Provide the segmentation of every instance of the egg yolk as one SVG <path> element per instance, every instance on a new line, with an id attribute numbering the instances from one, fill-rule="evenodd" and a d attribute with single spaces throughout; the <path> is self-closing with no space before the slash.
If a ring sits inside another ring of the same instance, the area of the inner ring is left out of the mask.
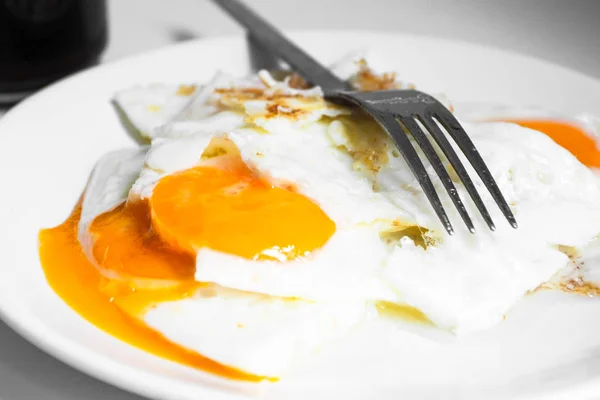
<path id="1" fill-rule="evenodd" d="M 539 131 L 547 135 L 562 147 L 570 152 L 583 164 L 589 167 L 600 167 L 600 152 L 595 140 L 592 138 L 581 129 L 569 123 L 559 121 L 545 120 L 524 120 L 517 119 L 513 120 L 507 120 L 507 122 L 513 122 L 525 127 Z"/>
<path id="2" fill-rule="evenodd" d="M 259 178 L 247 168 L 238 169 L 234 171 L 210 167 L 198 167 L 163 177 L 154 188 L 150 201 L 153 225 L 161 237 L 174 248 L 184 249 L 194 254 L 203 247 L 253 260 L 274 260 L 285 261 L 304 256 L 324 245 L 335 231 L 335 223 L 311 200 L 290 190 L 276 187 Z"/>
<path id="3" fill-rule="evenodd" d="M 197 167 L 170 175 L 158 181 L 149 200 L 124 203 L 96 217 L 90 225 L 92 263 L 86 256 L 78 239 L 78 224 L 81 212 L 80 204 L 61 226 L 40 231 L 40 257 L 47 281 L 56 293 L 79 314 L 101 329 L 126 342 L 162 357 L 229 378 L 256 381 L 268 378 L 251 375 L 223 365 L 173 343 L 140 321 L 147 309 L 161 302 L 177 300 L 197 294 L 210 295 L 213 284 L 196 282 L 194 278 L 196 252 L 203 247 L 253 260 L 274 260 L 283 262 L 304 256 L 324 245 L 335 231 L 335 223 L 311 200 L 288 188 L 275 187 L 259 177 L 241 162 L 223 168 L 214 166 Z"/>

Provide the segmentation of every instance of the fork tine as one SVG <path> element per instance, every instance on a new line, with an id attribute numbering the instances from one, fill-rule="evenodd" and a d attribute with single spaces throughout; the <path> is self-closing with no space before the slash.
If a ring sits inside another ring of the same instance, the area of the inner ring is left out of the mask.
<path id="1" fill-rule="evenodd" d="M 417 153 L 395 117 L 390 114 L 384 114 L 376 112 L 372 112 L 373 116 L 388 133 L 390 135 L 412 171 L 441 222 L 448 233 L 453 234 L 454 230 L 424 166 L 421 161 Z"/>
<path id="2" fill-rule="evenodd" d="M 509 223 L 513 228 L 517 228 L 517 222 L 511 210 L 499 189 L 491 173 L 482 159 L 471 140 L 459 123 L 454 117 L 449 110 L 444 107 L 438 107 L 433 116 L 439 121 L 453 138 L 461 149 L 487 188 Z"/>
<path id="3" fill-rule="evenodd" d="M 485 221 L 491 230 L 495 230 L 495 225 L 485 205 L 473 183 L 464 166 L 445 135 L 433 119 L 426 117 L 418 116 L 419 121 L 423 124 L 435 140 L 456 172 Z"/>
<path id="4" fill-rule="evenodd" d="M 470 232 L 474 233 L 475 229 L 468 213 L 444 165 L 427 137 L 413 117 L 403 116 L 398 116 L 399 121 L 413 137 L 424 153 L 437 174 L 449 195 Z"/>

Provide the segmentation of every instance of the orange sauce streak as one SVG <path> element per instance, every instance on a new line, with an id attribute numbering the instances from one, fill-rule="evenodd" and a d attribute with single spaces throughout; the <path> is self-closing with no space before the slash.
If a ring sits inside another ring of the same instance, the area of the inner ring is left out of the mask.
<path id="1" fill-rule="evenodd" d="M 589 167 L 600 167 L 600 151 L 597 146 L 596 141 L 587 134 L 583 130 L 572 124 L 566 122 L 547 120 L 524 120 L 516 119 L 505 121 L 516 123 L 524 127 L 540 131 L 548 136 L 561 146 L 573 154 L 580 162 Z"/>
<path id="2" fill-rule="evenodd" d="M 74 310 L 81 316 L 102 330 L 129 344 L 163 358 L 211 373 L 231 379 L 251 381 L 259 381 L 267 378 L 253 375 L 225 366 L 170 341 L 162 335 L 123 311 L 125 309 L 135 313 L 143 309 L 153 302 L 171 300 L 187 296 L 203 285 L 185 281 L 166 287 L 139 290 L 107 279 L 90 263 L 84 254 L 77 238 L 77 225 L 82 211 L 79 204 L 68 219 L 62 224 L 54 228 L 42 230 L 39 235 L 39 249 L 41 262 L 47 281 L 54 291 Z"/>

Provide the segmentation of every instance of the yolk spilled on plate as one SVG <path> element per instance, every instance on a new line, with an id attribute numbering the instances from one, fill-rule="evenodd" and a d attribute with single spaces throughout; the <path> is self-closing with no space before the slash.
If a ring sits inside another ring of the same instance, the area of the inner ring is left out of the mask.
<path id="1" fill-rule="evenodd" d="M 589 167 L 600 167 L 600 152 L 595 140 L 588 135 L 580 128 L 572 124 L 565 122 L 550 120 L 539 120 L 513 119 L 506 122 L 514 122 L 524 127 L 533 129 L 542 132 L 548 136 L 561 146 L 570 152 L 583 164 Z"/>
<path id="2" fill-rule="evenodd" d="M 89 262 L 77 240 L 77 229 L 82 207 L 78 205 L 69 218 L 58 227 L 42 230 L 39 236 L 40 250 L 40 258 L 47 281 L 54 291 L 75 311 L 88 321 L 104 331 L 138 348 L 169 360 L 232 379 L 256 381 L 263 379 L 220 364 L 167 340 L 164 336 L 148 327 L 123 311 L 116 303 L 115 299 L 125 303 L 131 297 L 131 306 L 140 309 L 149 305 L 151 301 L 164 301 L 184 297 L 193 291 L 194 282 L 187 282 L 155 290 L 150 289 L 138 291 L 133 287 L 107 279 Z M 119 298 L 119 292 L 124 295 Z"/>
<path id="3" fill-rule="evenodd" d="M 229 378 L 254 381 L 266 378 L 248 374 L 220 364 L 173 343 L 135 318 L 142 317 L 147 309 L 160 302 L 178 300 L 210 289 L 211 284 L 194 282 L 196 251 L 202 247 L 251 259 L 272 259 L 284 262 L 307 254 L 325 244 L 335 230 L 335 225 L 315 203 L 294 191 L 273 186 L 244 166 L 226 169 L 203 166 L 166 176 L 156 185 L 150 200 L 124 203 L 94 219 L 88 228 L 92 238 L 91 253 L 95 265 L 88 260 L 78 240 L 78 224 L 81 212 L 81 204 L 61 226 L 40 231 L 40 257 L 47 280 L 56 293 L 79 314 L 96 326 L 130 344 L 159 356 Z"/>

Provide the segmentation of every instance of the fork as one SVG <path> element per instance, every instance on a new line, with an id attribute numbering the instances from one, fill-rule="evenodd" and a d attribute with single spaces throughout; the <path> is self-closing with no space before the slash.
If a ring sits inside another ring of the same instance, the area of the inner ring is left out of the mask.
<path id="1" fill-rule="evenodd" d="M 390 136 L 416 178 L 442 224 L 449 234 L 454 234 L 454 229 L 436 191 L 423 163 L 408 137 L 409 133 L 427 158 L 470 232 L 476 232 L 473 223 L 447 171 L 422 126 L 436 142 L 462 182 L 490 230 L 495 230 L 495 225 L 485 205 L 466 170 L 442 129 L 443 128 L 456 143 L 475 170 L 511 226 L 517 229 L 517 222 L 488 168 L 469 137 L 452 113 L 440 102 L 428 94 L 415 90 L 392 90 L 363 92 L 355 91 L 348 82 L 341 80 L 296 45 L 283 36 L 278 30 L 238 0 L 212 0 L 246 28 L 250 36 L 267 50 L 279 57 L 311 84 L 320 86 L 327 100 L 334 103 L 357 106 L 372 116 Z"/>

